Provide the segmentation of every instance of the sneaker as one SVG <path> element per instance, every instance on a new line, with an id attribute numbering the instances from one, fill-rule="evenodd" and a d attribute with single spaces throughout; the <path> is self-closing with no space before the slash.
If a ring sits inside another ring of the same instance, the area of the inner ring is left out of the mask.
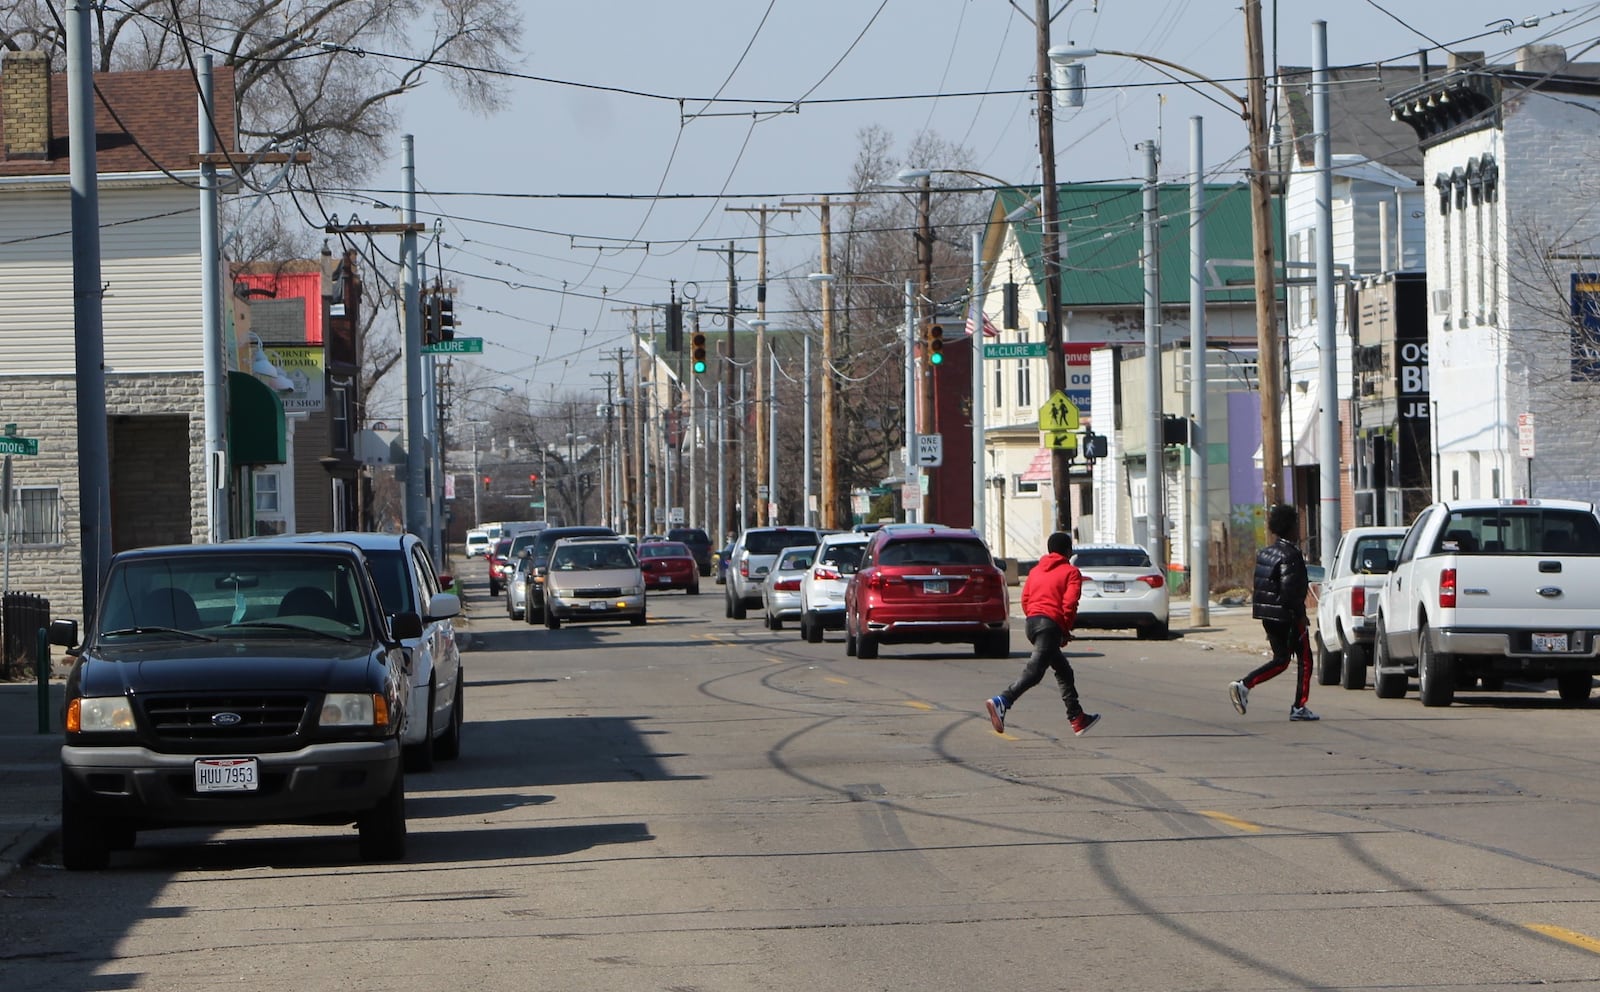
<path id="1" fill-rule="evenodd" d="M 1292 707 L 1290 715 L 1290 721 L 1316 721 L 1320 719 L 1319 715 L 1310 710 L 1306 707 Z"/>
<path id="2" fill-rule="evenodd" d="M 996 696 L 988 699 L 985 704 L 992 726 L 997 733 L 1004 733 L 1004 724 L 1007 706 L 1002 696 Z"/>
<path id="3" fill-rule="evenodd" d="M 1086 733 L 1098 723 L 1101 718 L 1099 714 L 1080 713 L 1079 715 L 1070 719 L 1070 723 L 1074 734 L 1079 737 Z"/>
<path id="4" fill-rule="evenodd" d="M 1242 681 L 1236 681 L 1229 684 L 1228 691 L 1233 706 L 1240 715 L 1246 714 L 1249 689 Z"/>

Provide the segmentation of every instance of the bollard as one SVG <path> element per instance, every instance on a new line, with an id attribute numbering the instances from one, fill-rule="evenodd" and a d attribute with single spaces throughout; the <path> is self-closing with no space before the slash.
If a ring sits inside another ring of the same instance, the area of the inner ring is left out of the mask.
<path id="1" fill-rule="evenodd" d="M 48 628 L 40 627 L 37 633 L 37 650 L 35 663 L 37 683 L 38 733 L 45 734 L 50 732 L 49 703 L 49 649 Z"/>

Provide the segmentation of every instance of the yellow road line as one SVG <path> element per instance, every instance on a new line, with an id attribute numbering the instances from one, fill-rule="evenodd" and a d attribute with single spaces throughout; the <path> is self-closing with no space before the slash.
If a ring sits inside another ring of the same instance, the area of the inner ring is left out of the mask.
<path id="1" fill-rule="evenodd" d="M 850 680 L 844 678 L 832 677 L 830 676 L 823 679 L 827 682 L 835 684 L 844 685 L 850 684 Z"/>
<path id="2" fill-rule="evenodd" d="M 925 702 L 917 701 L 905 701 L 904 705 L 922 710 L 932 710 L 936 708 L 933 705 Z"/>
<path id="3" fill-rule="evenodd" d="M 1221 812 L 1201 810 L 1200 814 L 1216 821 L 1248 833 L 1260 833 L 1263 828 L 1259 825 L 1252 823 Z"/>
<path id="4" fill-rule="evenodd" d="M 1600 940 L 1572 930 L 1547 924 L 1531 924 L 1523 924 L 1527 928 L 1547 936 L 1600 955 Z"/>

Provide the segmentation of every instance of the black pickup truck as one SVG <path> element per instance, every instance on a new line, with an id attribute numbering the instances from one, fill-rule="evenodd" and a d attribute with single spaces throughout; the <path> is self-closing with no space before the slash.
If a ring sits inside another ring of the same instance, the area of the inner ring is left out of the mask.
<path id="1" fill-rule="evenodd" d="M 63 862 L 69 870 L 107 867 L 110 851 L 133 847 L 139 831 L 176 826 L 220 826 L 275 823 L 357 825 L 362 858 L 382 861 L 404 857 L 406 830 L 400 733 L 412 678 L 400 640 L 421 634 L 421 618 L 412 613 L 386 618 L 365 559 L 354 547 L 283 542 L 158 547 L 124 552 L 112 558 L 94 622 L 80 646 L 76 620 L 52 622 L 49 637 L 76 657 L 65 686 L 62 829 Z"/>

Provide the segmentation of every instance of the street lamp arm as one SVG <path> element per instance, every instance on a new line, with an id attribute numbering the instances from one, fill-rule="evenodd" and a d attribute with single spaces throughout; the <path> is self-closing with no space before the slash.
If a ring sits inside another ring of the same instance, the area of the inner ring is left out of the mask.
<path id="1" fill-rule="evenodd" d="M 1242 120 L 1248 121 L 1250 117 L 1246 98 L 1234 92 L 1219 82 L 1179 63 L 1148 55 L 1123 51 L 1104 49 L 1093 49 L 1096 54 L 1127 58 L 1157 66 L 1164 67 L 1184 74 L 1192 80 L 1210 85 L 1226 95 L 1239 106 L 1238 113 Z M 1183 80 L 1175 80 L 1186 85 L 1190 85 Z"/>

